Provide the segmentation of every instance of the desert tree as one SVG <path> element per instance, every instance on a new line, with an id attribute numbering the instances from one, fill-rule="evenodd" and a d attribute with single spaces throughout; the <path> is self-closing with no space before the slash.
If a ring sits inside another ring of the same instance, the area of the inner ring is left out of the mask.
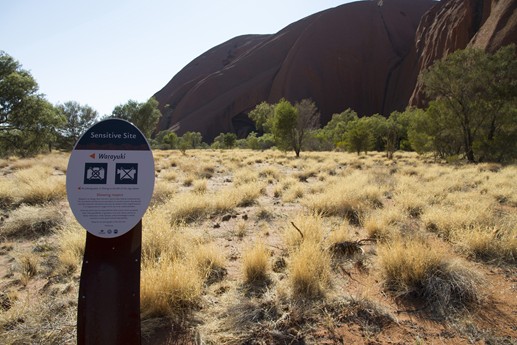
<path id="1" fill-rule="evenodd" d="M 290 102 L 285 99 L 281 99 L 274 107 L 274 112 L 270 121 L 271 125 L 271 130 L 278 148 L 286 151 L 292 149 L 294 134 L 297 122 L 297 110 Z"/>
<path id="2" fill-rule="evenodd" d="M 293 148 L 295 152 L 297 157 L 298 157 L 303 146 L 303 145 L 307 139 L 309 132 L 318 128 L 320 123 L 320 114 L 315 104 L 312 100 L 308 99 L 303 99 L 299 102 L 295 103 L 295 107 L 297 111 L 297 120 L 296 127 L 294 133 L 293 144 Z"/>
<path id="3" fill-rule="evenodd" d="M 396 136 L 395 149 L 399 149 L 407 151 L 412 151 L 413 149 L 409 141 L 408 131 L 414 114 L 417 112 L 422 112 L 422 110 L 414 107 L 407 107 L 403 112 L 395 111 L 392 112 L 387 120 L 395 123 L 388 126 L 395 126 L 397 131 Z"/>
<path id="4" fill-rule="evenodd" d="M 385 132 L 383 137 L 384 145 L 386 153 L 386 157 L 389 159 L 393 159 L 394 153 L 397 150 L 400 134 L 402 130 L 400 124 L 396 122 L 396 119 L 391 117 L 386 120 Z"/>
<path id="5" fill-rule="evenodd" d="M 258 132 L 262 133 L 270 131 L 271 119 L 274 113 L 274 105 L 268 103 L 264 101 L 257 105 L 248 113 L 248 117 L 255 123 L 256 128 Z"/>
<path id="6" fill-rule="evenodd" d="M 70 149 L 83 133 L 97 121 L 98 117 L 98 112 L 88 105 L 82 105 L 75 101 L 69 101 L 62 104 L 58 104 L 56 107 L 64 117 L 66 121 L 60 130 L 60 133 L 62 141 L 62 146 Z"/>
<path id="7" fill-rule="evenodd" d="M 387 119 L 383 116 L 379 114 L 373 114 L 373 115 L 365 117 L 365 121 L 367 122 L 367 126 L 370 128 L 371 134 L 373 138 L 373 150 L 380 152 L 385 151 L 386 137 L 388 133 L 388 128 Z"/>
<path id="8" fill-rule="evenodd" d="M 38 152 L 46 147 L 51 148 L 52 143 L 56 141 L 58 134 L 58 129 L 64 124 L 64 119 L 54 106 L 47 101 L 42 94 L 38 94 L 38 84 L 29 72 L 23 69 L 20 63 L 5 52 L 0 51 L 0 150 L 2 155 L 12 154 L 30 155 Z"/>
<path id="9" fill-rule="evenodd" d="M 328 141 L 330 146 L 333 148 L 337 147 L 339 143 L 343 141 L 343 136 L 347 128 L 347 124 L 354 120 L 358 120 L 358 116 L 356 112 L 349 108 L 344 111 L 340 113 L 333 114 L 331 120 L 319 131 L 318 135 L 322 141 Z"/>
<path id="10" fill-rule="evenodd" d="M 371 126 L 367 117 L 363 117 L 352 121 L 348 123 L 347 127 L 343 136 L 343 144 L 347 150 L 351 152 L 356 152 L 358 155 L 362 152 L 366 153 L 374 148 L 374 142 L 375 140 Z"/>
<path id="11" fill-rule="evenodd" d="M 187 149 L 193 149 L 201 147 L 203 143 L 202 140 L 202 134 L 199 132 L 195 132 L 187 131 L 180 137 L 179 138 L 178 143 L 178 147 L 183 154 L 185 154 Z"/>
<path id="12" fill-rule="evenodd" d="M 162 149 L 176 149 L 178 146 L 179 142 L 179 138 L 175 132 L 169 130 L 165 130 L 159 132 L 152 141 L 154 147 Z"/>
<path id="13" fill-rule="evenodd" d="M 438 61 L 421 75 L 426 94 L 431 100 L 427 109 L 428 123 L 435 123 L 429 129 L 423 128 L 424 132 L 435 139 L 435 143 L 451 139 L 454 147 L 461 145 L 460 150 L 469 162 L 492 160 L 501 161 L 514 158 L 517 154 L 517 59 L 515 59 L 515 44 L 502 48 L 493 54 L 472 48 L 457 51 Z"/>
<path id="14" fill-rule="evenodd" d="M 293 150 L 298 158 L 299 156 L 305 139 L 306 139 L 308 131 L 317 127 L 319 123 L 319 114 L 315 105 L 312 101 L 305 99 L 293 105 L 289 101 L 282 99 L 274 106 L 274 113 L 271 122 L 271 129 L 278 147 L 285 150 Z"/>
<path id="15" fill-rule="evenodd" d="M 237 135 L 234 133 L 220 133 L 215 139 L 214 137 L 214 141 L 212 145 L 213 148 L 230 149 L 234 147 L 235 147 L 237 140 Z"/>
<path id="16" fill-rule="evenodd" d="M 143 103 L 132 100 L 130 100 L 126 103 L 115 107 L 110 117 L 123 119 L 132 123 L 141 130 L 144 135 L 148 138 L 150 138 L 152 133 L 155 131 L 158 121 L 161 116 L 161 113 L 158 108 L 158 103 L 155 98 L 151 98 Z"/>

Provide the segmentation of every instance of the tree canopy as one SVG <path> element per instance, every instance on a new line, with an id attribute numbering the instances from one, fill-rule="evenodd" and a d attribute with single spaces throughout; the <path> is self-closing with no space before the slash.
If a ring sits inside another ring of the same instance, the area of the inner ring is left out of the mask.
<path id="1" fill-rule="evenodd" d="M 478 49 L 471 48 L 454 52 L 431 66 L 422 76 L 426 94 L 432 99 L 426 113 L 427 118 L 419 119 L 425 124 L 422 128 L 424 134 L 430 137 L 438 151 L 444 154 L 463 153 L 469 162 L 493 160 L 501 162 L 517 155 L 517 60 L 515 56 L 515 45 L 510 45 L 490 54 Z M 436 147 L 436 145 L 443 145 L 446 147 Z"/>
<path id="2" fill-rule="evenodd" d="M 263 102 L 257 105 L 248 115 L 254 122 L 259 131 L 263 131 L 270 132 L 273 136 L 277 147 L 283 150 L 293 150 L 298 158 L 309 132 L 314 129 L 318 128 L 320 115 L 315 104 L 311 100 L 305 99 L 298 102 L 294 105 L 285 99 L 281 99 L 279 102 L 273 105 Z"/>
<path id="3" fill-rule="evenodd" d="M 82 105 L 75 101 L 70 101 L 57 105 L 57 108 L 66 120 L 60 132 L 62 139 L 62 146 L 65 148 L 72 148 L 82 134 L 96 122 L 98 117 L 98 112 L 88 105 Z"/>
<path id="4" fill-rule="evenodd" d="M 149 139 L 155 129 L 161 114 L 158 108 L 158 103 L 154 98 L 150 98 L 147 102 L 141 103 L 130 99 L 127 103 L 115 107 L 112 113 L 111 117 L 123 119 L 132 123 L 141 130 L 144 135 Z"/>
<path id="5" fill-rule="evenodd" d="M 0 151 L 2 155 L 13 154 L 27 155 L 36 153 L 46 147 L 51 147 L 58 137 L 58 128 L 64 124 L 65 120 L 55 107 L 46 100 L 42 94 L 38 94 L 38 87 L 37 83 L 30 73 L 22 68 L 19 62 L 5 52 L 0 51 Z"/>
<path id="6" fill-rule="evenodd" d="M 235 147 L 237 140 L 237 135 L 234 133 L 220 133 L 214 140 L 214 141 L 212 145 L 213 148 L 228 149 Z"/>
<path id="7" fill-rule="evenodd" d="M 257 130 L 262 133 L 270 131 L 270 121 L 274 113 L 274 106 L 266 102 L 262 102 L 257 105 L 254 109 L 250 111 L 248 115 L 250 119 L 254 122 Z"/>

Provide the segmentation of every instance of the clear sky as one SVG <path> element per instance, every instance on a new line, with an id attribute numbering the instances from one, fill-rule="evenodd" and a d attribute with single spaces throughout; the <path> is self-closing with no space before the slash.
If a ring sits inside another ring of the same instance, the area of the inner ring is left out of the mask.
<path id="1" fill-rule="evenodd" d="M 269 34 L 277 32 L 289 24 L 317 12 L 346 3 L 350 0 L 155 0 L 0 0 L 0 48 L 20 62 L 24 68 L 30 71 L 48 100 L 55 104 L 73 100 L 92 107 L 102 115 L 110 113 L 114 107 L 131 99 L 144 102 L 162 87 L 189 62 L 209 49 L 236 36 L 246 34 Z"/>

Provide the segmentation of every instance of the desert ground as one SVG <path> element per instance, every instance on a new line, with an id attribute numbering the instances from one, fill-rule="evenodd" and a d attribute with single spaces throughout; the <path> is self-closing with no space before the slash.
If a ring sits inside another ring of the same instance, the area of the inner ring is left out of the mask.
<path id="1" fill-rule="evenodd" d="M 151 205 L 144 216 L 141 273 L 142 344 L 517 344 L 517 169 L 516 165 L 445 163 L 429 156 L 397 151 L 391 161 L 378 151 L 362 155 L 340 152 L 304 152 L 297 159 L 292 152 L 236 150 L 155 151 L 156 184 Z M 72 216 L 66 197 L 65 178 L 69 154 L 57 152 L 32 158 L 11 157 L 0 161 L 0 340 L 4 344 L 75 344 L 78 288 L 86 232 Z"/>

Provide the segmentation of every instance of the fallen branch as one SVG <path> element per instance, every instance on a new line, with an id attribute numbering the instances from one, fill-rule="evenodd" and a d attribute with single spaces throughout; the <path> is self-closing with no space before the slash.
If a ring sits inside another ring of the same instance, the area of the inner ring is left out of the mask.
<path id="1" fill-rule="evenodd" d="M 291 222 L 292 226 L 298 231 L 302 238 L 303 240 L 304 238 L 304 236 L 300 229 L 293 223 L 295 222 Z"/>

